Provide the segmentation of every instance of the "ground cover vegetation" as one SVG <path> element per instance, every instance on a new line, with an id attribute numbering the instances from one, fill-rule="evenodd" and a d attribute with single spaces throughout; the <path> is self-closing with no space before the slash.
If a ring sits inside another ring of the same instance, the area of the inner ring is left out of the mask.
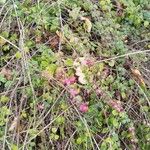
<path id="1" fill-rule="evenodd" d="M 150 150 L 150 114 L 149 109 L 150 101 L 150 13 L 150 0 L 0 0 L 0 149 L 7 150 L 111 150 Z"/>

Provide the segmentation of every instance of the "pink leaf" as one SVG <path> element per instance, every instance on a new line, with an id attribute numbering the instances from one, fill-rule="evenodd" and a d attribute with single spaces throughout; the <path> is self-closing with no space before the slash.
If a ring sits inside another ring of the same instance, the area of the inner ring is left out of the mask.
<path id="1" fill-rule="evenodd" d="M 82 103 L 79 108 L 81 112 L 85 113 L 88 112 L 88 104 L 86 103 Z"/>
<path id="2" fill-rule="evenodd" d="M 70 93 L 72 97 L 74 97 L 80 92 L 76 89 L 70 89 L 69 92 Z"/>
<path id="3" fill-rule="evenodd" d="M 37 106 L 38 110 L 43 110 L 44 108 L 44 104 L 42 103 L 41 105 L 40 102 Z"/>
<path id="4" fill-rule="evenodd" d="M 109 105 L 114 109 L 119 112 L 123 112 L 124 109 L 123 108 L 121 105 L 121 102 L 120 101 L 112 100 L 110 102 L 109 100 Z"/>
<path id="5" fill-rule="evenodd" d="M 74 76 L 72 77 L 66 78 L 63 83 L 66 85 L 70 85 L 76 82 L 76 78 Z"/>
<path id="6" fill-rule="evenodd" d="M 88 66 L 89 67 L 90 67 L 94 65 L 94 61 L 89 59 L 88 59 L 84 61 L 84 64 Z"/>

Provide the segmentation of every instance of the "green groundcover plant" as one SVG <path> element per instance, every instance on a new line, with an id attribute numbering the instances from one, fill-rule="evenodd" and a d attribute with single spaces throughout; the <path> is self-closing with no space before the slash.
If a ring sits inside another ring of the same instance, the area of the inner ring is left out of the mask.
<path id="1" fill-rule="evenodd" d="M 150 66 L 150 1 L 148 0 L 0 0 L 0 149 L 5 150 L 150 150 L 150 145 Z"/>

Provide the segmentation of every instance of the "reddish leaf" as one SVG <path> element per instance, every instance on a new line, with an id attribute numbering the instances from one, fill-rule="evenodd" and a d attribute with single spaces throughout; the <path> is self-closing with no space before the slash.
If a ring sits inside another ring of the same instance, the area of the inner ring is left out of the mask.
<path id="1" fill-rule="evenodd" d="M 88 112 L 88 108 L 89 110 L 88 105 L 87 103 L 81 103 L 80 108 L 79 106 L 80 111 L 84 113 Z"/>

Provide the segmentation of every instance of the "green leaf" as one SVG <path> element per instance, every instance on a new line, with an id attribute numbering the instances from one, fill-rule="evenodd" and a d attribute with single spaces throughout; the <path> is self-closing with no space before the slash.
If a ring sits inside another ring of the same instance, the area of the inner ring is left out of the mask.
<path id="1" fill-rule="evenodd" d="M 14 144 L 11 145 L 11 150 L 19 150 L 18 146 Z"/>
<path id="2" fill-rule="evenodd" d="M 69 67 L 73 66 L 73 60 L 71 58 L 67 58 L 67 60 L 65 60 L 65 65 Z"/>
<path id="3" fill-rule="evenodd" d="M 50 66 L 49 64 L 47 68 L 46 66 L 46 69 L 49 73 L 50 74 L 53 76 L 57 68 L 57 65 L 55 64 L 50 64 Z"/>
<path id="4" fill-rule="evenodd" d="M 84 27 L 87 32 L 91 32 L 92 27 L 92 23 L 91 22 L 88 18 L 84 17 L 81 17 L 81 20 L 85 21 L 84 26 Z"/>
<path id="5" fill-rule="evenodd" d="M 60 139 L 59 138 L 59 135 L 55 135 L 54 138 L 56 140 Z"/>
<path id="6" fill-rule="evenodd" d="M 121 95 L 124 100 L 126 97 L 126 93 L 125 92 L 121 92 Z"/>
<path id="7" fill-rule="evenodd" d="M 17 59 L 20 59 L 22 56 L 20 52 L 19 51 L 17 52 L 16 53 L 15 55 Z"/>
<path id="8" fill-rule="evenodd" d="M 104 63 L 101 63 L 97 66 L 99 66 L 98 70 L 99 68 L 99 72 L 102 72 L 104 68 Z"/>
<path id="9" fill-rule="evenodd" d="M 112 61 L 108 61 L 110 62 L 108 63 L 110 67 L 113 67 L 115 65 L 115 61 L 114 60 L 110 60 Z"/>
<path id="10" fill-rule="evenodd" d="M 111 138 L 109 137 L 104 140 L 108 143 L 112 143 L 113 142 Z"/>
<path id="11" fill-rule="evenodd" d="M 56 121 L 58 124 L 61 124 L 65 123 L 65 118 L 62 116 L 61 116 L 57 118 Z"/>
<path id="12" fill-rule="evenodd" d="M 4 76 L 0 74 L 0 82 L 5 83 L 7 81 L 5 77 Z"/>
<path id="13" fill-rule="evenodd" d="M 50 135 L 50 139 L 54 139 L 55 134 L 53 133 L 51 134 Z"/>
<path id="14" fill-rule="evenodd" d="M 1 95 L 0 101 L 3 103 L 7 103 L 9 101 L 9 97 L 3 95 L 2 97 Z"/>
<path id="15" fill-rule="evenodd" d="M 114 127 L 119 127 L 119 123 L 117 119 L 113 118 L 111 118 L 111 121 Z"/>
<path id="16" fill-rule="evenodd" d="M 0 37 L 0 46 L 2 46 L 7 42 L 5 40 Z"/>
<path id="17" fill-rule="evenodd" d="M 81 144 L 83 141 L 81 137 L 80 137 L 76 140 L 77 144 Z"/>
<path id="18" fill-rule="evenodd" d="M 144 14 L 143 12 L 144 19 L 147 19 L 145 20 L 150 21 L 150 11 L 146 10 L 148 11 L 144 11 Z"/>
<path id="19" fill-rule="evenodd" d="M 115 117 L 116 116 L 118 115 L 118 112 L 115 110 L 113 110 L 112 113 Z"/>
<path id="20" fill-rule="evenodd" d="M 103 128 L 102 133 L 106 133 L 110 131 L 109 130 L 108 128 Z"/>
<path id="21" fill-rule="evenodd" d="M 33 128 L 31 128 L 30 130 L 29 128 L 29 133 L 31 137 L 34 137 L 38 132 L 38 130 Z"/>
<path id="22" fill-rule="evenodd" d="M 149 26 L 149 21 L 144 21 L 144 26 L 147 27 Z"/>
<path id="23" fill-rule="evenodd" d="M 148 106 L 142 106 L 142 110 L 145 110 L 143 111 L 148 112 L 150 110 Z"/>
<path id="24" fill-rule="evenodd" d="M 58 18 L 54 18 L 56 19 L 52 20 L 52 24 L 51 25 L 50 30 L 54 32 L 58 30 L 59 25 L 59 21 Z"/>
<path id="25" fill-rule="evenodd" d="M 69 12 L 69 16 L 72 17 L 73 20 L 75 20 L 79 17 L 79 13 L 81 8 L 79 7 L 74 8 L 72 11 Z"/>
<path id="26" fill-rule="evenodd" d="M 56 133 L 57 132 L 57 128 L 53 127 L 52 130 L 53 133 Z"/>

